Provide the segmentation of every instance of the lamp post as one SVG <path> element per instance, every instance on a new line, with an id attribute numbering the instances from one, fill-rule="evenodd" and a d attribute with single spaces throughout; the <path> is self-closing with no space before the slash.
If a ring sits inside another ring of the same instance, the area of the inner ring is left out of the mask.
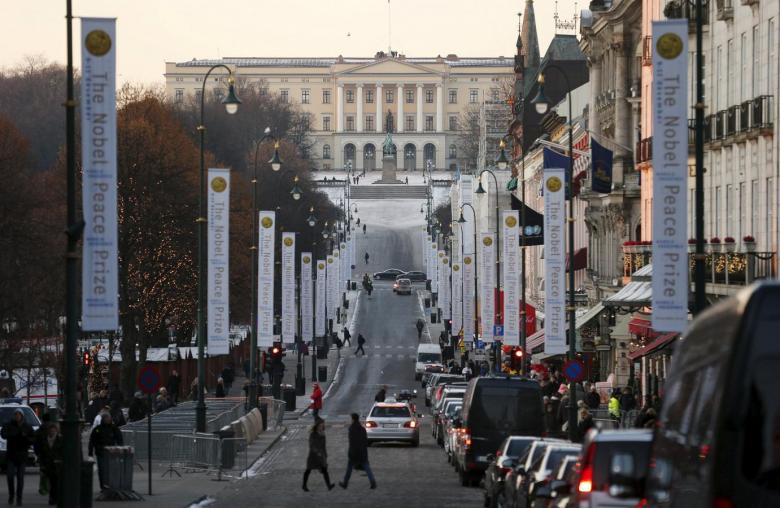
<path id="1" fill-rule="evenodd" d="M 278 151 L 279 140 L 271 134 L 271 127 L 266 127 L 263 137 L 256 142 L 253 167 L 252 190 L 252 233 L 251 280 L 252 288 L 251 293 L 251 313 L 250 360 L 249 364 L 250 378 L 247 395 L 249 400 L 248 405 L 250 410 L 255 407 L 257 398 L 257 381 L 255 372 L 257 368 L 257 343 L 258 325 L 257 321 L 258 263 L 259 248 L 258 225 L 258 216 L 259 212 L 257 188 L 259 148 L 263 142 L 270 139 L 274 141 L 274 152 L 272 158 L 268 161 L 273 171 L 279 171 L 282 164 Z"/>
<path id="2" fill-rule="evenodd" d="M 463 215 L 463 209 L 466 207 L 470 208 L 474 219 L 474 337 L 475 343 L 479 336 L 478 295 L 478 279 L 479 281 L 477 266 L 478 266 L 477 257 L 477 228 L 476 213 L 474 207 L 469 203 L 464 203 L 460 208 L 460 215 L 458 222 L 462 224 L 467 222 Z M 464 244 L 463 240 L 461 243 Z"/>
<path id="3" fill-rule="evenodd" d="M 703 164 L 704 152 L 704 90 L 703 75 L 704 71 L 703 42 L 703 0 L 695 0 L 696 36 L 696 91 L 695 114 L 695 194 L 694 198 L 696 243 L 694 261 L 694 311 L 697 315 L 706 308 L 705 267 L 706 256 L 704 252 L 704 168 Z"/>
<path id="4" fill-rule="evenodd" d="M 204 280 L 206 273 L 206 231 L 205 202 L 206 186 L 205 163 L 205 133 L 206 129 L 204 120 L 205 104 L 205 87 L 209 76 L 215 69 L 222 68 L 228 72 L 228 94 L 222 101 L 227 113 L 232 115 L 237 112 L 240 101 L 235 94 L 233 74 L 230 68 L 223 64 L 216 64 L 209 69 L 203 79 L 200 101 L 200 124 L 197 128 L 200 139 L 200 178 L 199 201 L 199 213 L 197 221 L 198 227 L 198 299 L 197 314 L 198 330 L 197 334 L 198 342 L 198 392 L 196 408 L 196 431 L 201 432 L 206 432 L 206 407 L 204 398 L 205 376 L 205 364 L 206 318 L 205 314 L 206 294 L 206 285 Z"/>
<path id="5" fill-rule="evenodd" d="M 496 252 L 496 278 L 494 290 L 495 294 L 494 300 L 497 304 L 500 293 L 500 248 L 498 248 L 500 245 L 500 215 L 498 195 L 498 185 L 497 178 L 494 172 L 489 169 L 485 169 L 480 172 L 478 187 L 474 193 L 482 195 L 486 193 L 481 182 L 482 174 L 487 173 L 492 176 L 495 186 L 496 191 L 495 200 L 496 230 L 497 245 Z M 494 346 L 499 342 L 494 340 L 493 344 L 496 360 L 494 366 L 495 371 L 499 373 L 501 364 L 500 357 L 500 347 Z M 501 148 L 502 155 L 507 159 Z M 504 168 L 507 166 L 504 163 Z M 488 332 L 492 334 L 493 331 Z"/>
<path id="6" fill-rule="evenodd" d="M 532 101 L 538 113 L 543 115 L 549 110 L 549 101 L 544 93 L 544 77 L 543 70 L 548 69 L 555 69 L 563 78 L 566 85 L 568 101 L 568 135 L 569 153 L 568 182 L 568 234 L 569 268 L 568 287 L 569 304 L 567 308 L 569 325 L 568 331 L 569 347 L 569 360 L 574 360 L 576 356 L 575 296 L 574 263 L 574 242 L 573 191 L 573 126 L 572 111 L 571 88 L 569 80 L 564 70 L 554 64 L 548 64 L 539 72 L 539 90 L 537 95 Z M 572 380 L 569 386 L 569 415 L 568 426 L 570 439 L 574 441 L 576 437 L 577 414 L 576 385 Z"/>

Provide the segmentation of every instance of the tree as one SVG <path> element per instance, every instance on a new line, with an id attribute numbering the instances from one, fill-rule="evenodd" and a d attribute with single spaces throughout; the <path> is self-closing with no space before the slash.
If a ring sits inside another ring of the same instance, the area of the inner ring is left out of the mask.
<path id="1" fill-rule="evenodd" d="M 461 114 L 459 120 L 459 130 L 457 136 L 458 154 L 460 159 L 465 159 L 466 169 L 470 169 L 479 167 L 478 163 L 480 142 L 482 138 L 480 119 L 480 106 L 477 104 L 470 104 Z"/>
<path id="2" fill-rule="evenodd" d="M 433 215 L 438 221 L 440 225 L 442 234 L 449 236 L 452 232 L 452 212 L 451 203 L 449 200 L 438 205 L 433 211 Z"/>

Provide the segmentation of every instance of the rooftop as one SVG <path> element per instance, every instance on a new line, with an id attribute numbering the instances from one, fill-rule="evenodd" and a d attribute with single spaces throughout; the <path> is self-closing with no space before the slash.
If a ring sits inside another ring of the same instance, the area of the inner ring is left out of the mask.
<path id="1" fill-rule="evenodd" d="M 413 58 L 399 57 L 393 58 L 385 56 L 369 57 L 245 57 L 227 57 L 220 59 L 194 59 L 184 62 L 176 62 L 176 67 L 208 67 L 219 64 L 227 64 L 239 67 L 329 67 L 336 64 L 363 64 L 385 60 L 394 60 L 418 64 L 429 64 L 444 63 L 452 67 L 470 67 L 477 66 L 500 67 L 509 67 L 513 65 L 513 59 L 502 57 L 474 57 L 460 58 L 455 55 L 449 55 L 445 57 L 427 57 Z"/>

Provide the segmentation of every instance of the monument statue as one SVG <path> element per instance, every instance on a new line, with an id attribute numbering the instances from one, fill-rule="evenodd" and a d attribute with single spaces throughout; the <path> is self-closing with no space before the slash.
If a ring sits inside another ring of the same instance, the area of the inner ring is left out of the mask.
<path id="1" fill-rule="evenodd" d="M 396 159 L 397 149 L 392 139 L 393 127 L 393 114 L 388 109 L 385 123 L 386 136 L 383 145 L 382 151 L 383 155 L 382 162 L 382 178 L 372 183 L 385 184 L 400 184 L 402 182 L 396 178 Z"/>

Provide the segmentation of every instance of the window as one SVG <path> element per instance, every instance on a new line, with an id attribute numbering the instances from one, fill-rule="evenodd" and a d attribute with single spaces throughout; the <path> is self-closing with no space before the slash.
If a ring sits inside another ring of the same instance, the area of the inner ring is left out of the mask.
<path id="1" fill-rule="evenodd" d="M 715 192 L 715 196 L 714 205 L 715 203 L 713 230 L 713 236 L 719 236 L 720 216 L 721 187 L 716 185 Z"/>
<path id="2" fill-rule="evenodd" d="M 325 104 L 330 104 L 331 102 L 331 90 L 329 89 L 323 89 L 322 92 L 322 103 Z"/>
<path id="3" fill-rule="evenodd" d="M 352 89 L 348 89 L 345 91 L 346 95 L 346 102 L 349 103 L 354 103 L 354 92 Z"/>
<path id="4" fill-rule="evenodd" d="M 745 209 L 746 211 L 745 202 L 745 182 L 740 182 L 738 190 L 738 208 L 739 212 L 738 223 L 738 228 L 737 233 L 735 236 L 738 242 L 745 234 Z"/>
<path id="5" fill-rule="evenodd" d="M 268 88 L 264 87 L 261 87 L 259 90 L 259 95 L 262 97 L 264 97 L 268 95 Z"/>
<path id="6" fill-rule="evenodd" d="M 749 79 L 748 68 L 748 64 L 749 60 L 747 44 L 747 35 L 743 32 L 741 35 L 741 46 L 740 50 L 741 52 L 740 56 L 741 60 L 740 65 L 741 76 L 740 91 L 740 98 L 742 101 L 747 100 L 749 96 L 747 80 Z"/>
<path id="7" fill-rule="evenodd" d="M 727 105 L 730 106 L 737 103 L 735 92 L 735 52 L 733 39 L 729 39 L 727 45 L 727 59 L 726 68 L 728 73 L 728 77 L 726 87 Z"/>
<path id="8" fill-rule="evenodd" d="M 433 104 L 434 94 L 432 89 L 426 89 L 425 92 L 425 102 L 429 104 Z"/>
<path id="9" fill-rule="evenodd" d="M 386 101 L 386 103 L 391 104 L 394 102 L 394 93 L 392 89 L 389 89 L 385 91 Z"/>
<path id="10" fill-rule="evenodd" d="M 479 90 L 477 89 L 470 89 L 469 92 L 469 103 L 474 104 L 478 102 Z"/>
<path id="11" fill-rule="evenodd" d="M 405 120 L 405 129 L 408 131 L 412 131 L 415 129 L 414 122 L 414 116 L 412 115 L 406 115 Z"/>
<path id="12" fill-rule="evenodd" d="M 367 131 L 374 131 L 374 117 L 368 114 L 365 118 L 365 127 Z"/>
<path id="13" fill-rule="evenodd" d="M 414 90 L 409 89 L 411 90 L 405 90 L 405 95 L 406 103 L 409 104 L 413 104 L 414 102 Z"/>
<path id="14" fill-rule="evenodd" d="M 427 115 L 425 118 L 425 130 L 428 131 L 433 131 L 434 129 L 434 117 L 431 115 Z"/>
<path id="15" fill-rule="evenodd" d="M 175 92 L 175 100 L 174 98 L 175 103 L 179 104 L 183 102 L 184 96 L 184 89 L 176 89 Z"/>
<path id="16" fill-rule="evenodd" d="M 457 104 L 457 90 L 455 89 L 449 89 L 448 92 L 448 102 L 451 104 Z"/>
<path id="17" fill-rule="evenodd" d="M 368 103 L 373 103 L 374 101 L 374 91 L 372 90 L 367 90 L 364 92 L 365 96 L 365 102 Z"/>
<path id="18" fill-rule="evenodd" d="M 202 90 L 196 90 L 195 94 L 195 98 L 197 102 L 200 102 L 202 97 Z"/>
<path id="19" fill-rule="evenodd" d="M 322 120 L 322 130 L 325 131 L 331 131 L 331 120 L 330 116 L 324 116 Z"/>
<path id="20" fill-rule="evenodd" d="M 287 103 L 289 98 L 289 91 L 285 89 L 281 90 L 280 91 L 280 98 L 282 102 Z"/>
<path id="21" fill-rule="evenodd" d="M 775 191 L 774 188 L 774 180 L 771 176 L 766 179 L 766 210 L 767 210 L 764 236 L 766 240 L 766 245 L 771 245 L 773 234 L 772 226 L 774 222 L 775 206 L 776 206 L 774 196 Z"/>
<path id="22" fill-rule="evenodd" d="M 777 82 L 777 53 L 775 29 L 775 19 L 771 17 L 768 21 L 767 32 L 767 46 L 768 50 L 767 57 L 768 62 L 767 69 L 767 82 L 766 93 L 772 94 Z"/>
<path id="23" fill-rule="evenodd" d="M 349 131 L 354 131 L 355 129 L 354 120 L 354 116 L 347 116 L 346 119 L 346 130 Z"/>
<path id="24" fill-rule="evenodd" d="M 722 110 L 723 103 L 723 99 L 721 96 L 721 92 L 724 88 L 723 83 L 723 75 L 722 71 L 723 67 L 723 61 L 722 46 L 718 46 L 716 52 L 717 52 L 716 67 L 716 79 L 714 79 L 715 89 L 714 97 L 716 109 L 718 111 Z"/>
<path id="25" fill-rule="evenodd" d="M 395 131 L 395 117 L 393 116 L 394 117 L 386 118 L 386 121 L 391 131 Z"/>
<path id="26" fill-rule="evenodd" d="M 491 88 L 491 92 L 490 90 L 491 96 L 491 100 L 494 101 L 499 101 L 500 93 L 499 89 L 497 88 Z"/>
<path id="27" fill-rule="evenodd" d="M 456 145 L 452 144 L 449 147 L 449 158 L 452 159 L 456 159 L 457 157 L 457 149 Z"/>
<path id="28" fill-rule="evenodd" d="M 322 158 L 325 159 L 330 159 L 331 157 L 331 152 L 330 145 L 325 144 L 327 145 L 323 145 L 322 154 Z"/>
<path id="29" fill-rule="evenodd" d="M 752 32 L 752 97 L 756 97 L 760 95 L 760 81 L 761 77 L 760 60 L 759 56 L 760 54 L 760 25 L 754 25 Z"/>
<path id="30" fill-rule="evenodd" d="M 310 90 L 308 89 L 303 89 L 301 92 L 301 103 L 304 104 L 309 104 L 310 102 Z"/>
<path id="31" fill-rule="evenodd" d="M 725 206 L 726 212 L 726 230 L 724 236 L 734 236 L 734 216 L 733 212 L 734 208 L 734 188 L 732 184 L 727 184 L 726 187 Z"/>
<path id="32" fill-rule="evenodd" d="M 759 196 L 758 179 L 751 180 L 751 204 L 750 204 L 752 212 L 751 217 L 751 221 L 750 230 L 746 233 L 754 236 L 757 234 L 760 209 L 759 206 Z"/>
<path id="33" fill-rule="evenodd" d="M 457 131 L 458 129 L 458 117 L 456 116 L 451 116 L 448 118 L 449 126 L 449 130 L 452 131 Z"/>

